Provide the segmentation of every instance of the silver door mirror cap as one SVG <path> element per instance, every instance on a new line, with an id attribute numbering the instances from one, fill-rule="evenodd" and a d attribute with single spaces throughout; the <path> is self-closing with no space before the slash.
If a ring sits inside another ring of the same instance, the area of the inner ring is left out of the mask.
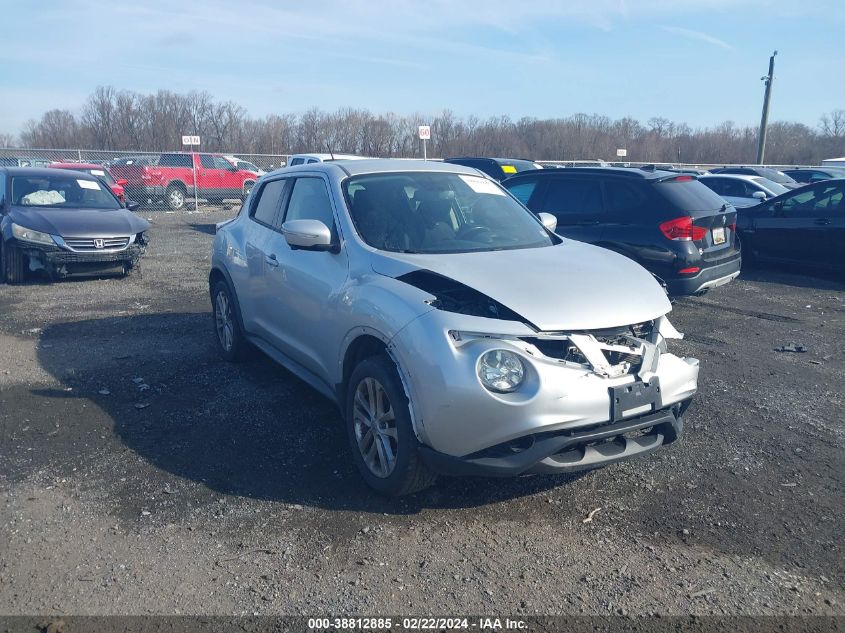
<path id="1" fill-rule="evenodd" d="M 549 213 L 544 212 L 540 212 L 538 216 L 544 227 L 551 232 L 554 232 L 557 226 L 557 218 L 553 215 Z"/>
<path id="2" fill-rule="evenodd" d="M 289 220 L 281 225 L 282 232 L 288 244 L 295 249 L 301 249 L 323 251 L 333 249 L 331 230 L 323 222 L 313 219 Z"/>
<path id="3" fill-rule="evenodd" d="M 767 199 L 767 196 L 765 192 L 761 191 L 756 191 L 752 193 L 752 198 L 758 199 L 759 200 L 763 200 Z"/>

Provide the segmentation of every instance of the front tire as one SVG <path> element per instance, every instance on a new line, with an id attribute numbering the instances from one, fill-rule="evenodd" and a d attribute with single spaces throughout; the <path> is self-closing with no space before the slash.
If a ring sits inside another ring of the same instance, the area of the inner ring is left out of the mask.
<path id="1" fill-rule="evenodd" d="M 434 483 L 436 477 L 421 460 L 418 450 L 418 443 L 412 426 L 408 402 L 395 367 L 390 359 L 381 355 L 363 360 L 354 370 L 348 382 L 345 413 L 349 441 L 355 463 L 366 483 L 376 491 L 384 495 L 399 496 L 410 494 L 425 489 Z"/>
<path id="2" fill-rule="evenodd" d="M 238 362 L 243 360 L 247 357 L 250 347 L 241 328 L 237 305 L 234 300 L 233 294 L 225 281 L 218 281 L 214 286 L 212 292 L 212 304 L 216 346 L 222 358 L 230 362 Z"/>
<path id="3" fill-rule="evenodd" d="M 0 279 L 9 284 L 15 284 L 23 282 L 24 278 L 25 264 L 25 259 L 23 254 L 16 247 L 6 244 L 0 245 Z"/>

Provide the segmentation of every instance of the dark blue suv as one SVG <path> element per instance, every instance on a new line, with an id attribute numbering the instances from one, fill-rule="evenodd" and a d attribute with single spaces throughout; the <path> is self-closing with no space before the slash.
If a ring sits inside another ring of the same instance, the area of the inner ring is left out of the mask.
<path id="1" fill-rule="evenodd" d="M 508 178 L 501 184 L 535 213 L 548 212 L 557 218 L 557 233 L 570 238 L 604 247 L 622 254 L 636 261 L 663 280 L 671 295 L 695 295 L 729 282 L 739 275 L 741 260 L 740 248 L 736 238 L 736 210 L 691 175 L 665 171 L 606 167 L 526 171 Z"/>

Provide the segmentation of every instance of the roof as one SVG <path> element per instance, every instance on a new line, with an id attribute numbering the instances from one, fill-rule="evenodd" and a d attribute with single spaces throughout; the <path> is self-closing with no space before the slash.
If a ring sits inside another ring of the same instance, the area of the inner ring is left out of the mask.
<path id="1" fill-rule="evenodd" d="M 759 184 L 760 179 L 765 179 L 765 177 L 757 175 L 722 173 L 714 173 L 710 174 L 706 174 L 699 176 L 699 179 L 723 178 L 750 181 Z"/>
<path id="2" fill-rule="evenodd" d="M 48 168 L 20 167 L 0 167 L 0 169 L 6 172 L 11 176 L 21 176 L 46 177 L 55 176 L 57 171 L 67 171 Z M 85 172 L 78 172 L 80 173 L 72 176 L 76 178 L 82 177 L 84 179 L 88 179 L 93 181 L 97 181 L 97 178 Z"/>
<path id="3" fill-rule="evenodd" d="M 371 158 L 369 157 L 364 157 L 352 154 L 334 153 L 298 153 L 290 156 L 290 159 L 301 157 L 316 158 L 322 161 L 341 160 L 363 160 Z"/>
<path id="4" fill-rule="evenodd" d="M 478 176 L 482 173 L 473 168 L 437 161 L 410 160 L 404 159 L 370 159 L 344 160 L 339 160 L 286 167 L 275 171 L 270 174 L 299 172 L 320 171 L 342 175 L 353 176 L 372 173 L 399 172 L 417 172 L 421 171 L 455 173 Z"/>
<path id="5" fill-rule="evenodd" d="M 48 165 L 48 168 L 69 169 L 96 169 L 105 171 L 106 169 L 103 165 L 91 163 L 79 163 L 59 162 L 55 162 Z"/>
<path id="6" fill-rule="evenodd" d="M 644 170 L 637 168 L 632 168 L 604 166 L 600 167 L 568 167 L 564 169 L 551 169 L 523 171 L 508 178 L 507 181 L 525 176 L 529 174 L 545 177 L 571 177 L 581 174 L 599 175 L 641 180 L 663 180 L 686 176 L 697 177 L 693 175 L 661 170 Z"/>

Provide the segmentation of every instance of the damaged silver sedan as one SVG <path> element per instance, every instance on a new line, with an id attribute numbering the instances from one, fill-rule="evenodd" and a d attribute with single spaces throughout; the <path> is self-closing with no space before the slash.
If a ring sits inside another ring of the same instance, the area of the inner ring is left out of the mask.
<path id="1" fill-rule="evenodd" d="M 239 360 L 255 346 L 339 404 L 346 425 L 353 457 L 367 484 L 383 494 L 408 494 L 430 485 L 438 473 L 508 476 L 590 469 L 648 453 L 682 436 L 682 416 L 697 388 L 698 361 L 669 354 L 666 341 L 681 337 L 665 316 L 672 308 L 661 285 L 645 269 L 616 253 L 554 235 L 554 218 L 543 213 L 538 219 L 496 183 L 472 168 L 427 162 L 370 160 L 333 162 L 283 169 L 264 176 L 235 219 L 217 227 L 209 282 L 218 349 L 226 360 Z"/>

